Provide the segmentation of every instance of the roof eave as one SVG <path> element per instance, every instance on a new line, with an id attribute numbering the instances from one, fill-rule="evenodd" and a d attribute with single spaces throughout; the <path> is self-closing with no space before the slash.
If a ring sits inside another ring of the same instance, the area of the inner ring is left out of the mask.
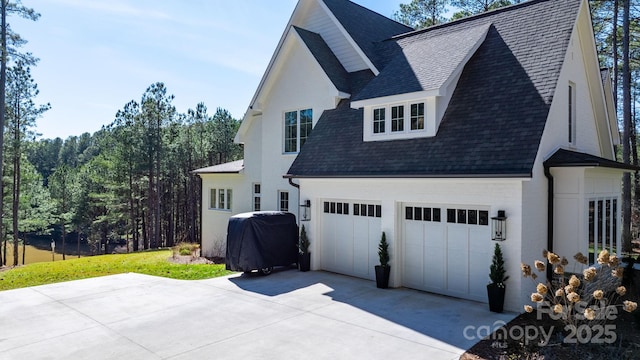
<path id="1" fill-rule="evenodd" d="M 463 178 L 470 179 L 501 179 L 499 178 L 514 180 L 514 179 L 529 180 L 532 178 L 532 172 L 527 173 L 501 174 L 419 174 L 406 175 L 402 174 L 394 175 L 389 174 L 371 175 L 358 174 L 352 175 L 303 175 L 287 174 L 283 175 L 283 178 L 316 179 L 361 179 L 365 178 L 374 179 L 426 179 L 430 178 L 437 179 L 445 179 L 449 178 L 454 179 L 459 179 Z"/>

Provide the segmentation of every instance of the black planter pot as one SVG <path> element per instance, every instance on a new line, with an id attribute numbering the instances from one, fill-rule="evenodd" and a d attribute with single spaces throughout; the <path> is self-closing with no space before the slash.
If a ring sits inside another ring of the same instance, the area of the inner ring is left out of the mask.
<path id="1" fill-rule="evenodd" d="M 299 254 L 298 257 L 298 262 L 299 270 L 303 272 L 309 271 L 310 269 L 310 253 L 306 253 L 304 254 Z"/>
<path id="2" fill-rule="evenodd" d="M 489 304 L 490 311 L 499 313 L 503 312 L 504 301 L 505 297 L 506 285 L 499 286 L 493 283 L 487 285 L 487 289 Z"/>
<path id="3" fill-rule="evenodd" d="M 376 282 L 377 288 L 381 288 L 384 289 L 388 288 L 389 279 L 390 275 L 390 266 L 385 266 L 377 265 L 375 266 Z"/>

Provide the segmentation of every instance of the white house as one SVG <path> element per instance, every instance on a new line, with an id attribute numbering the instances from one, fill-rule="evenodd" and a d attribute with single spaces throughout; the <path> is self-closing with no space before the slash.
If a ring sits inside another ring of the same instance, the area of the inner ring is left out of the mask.
<path id="1" fill-rule="evenodd" d="M 300 0 L 253 98 L 235 140 L 244 145 L 244 160 L 197 170 L 203 180 L 203 252 L 209 256 L 225 237 L 227 220 L 233 214 L 255 210 L 286 210 L 296 214 L 311 238 L 312 268 L 374 280 L 378 241 L 384 230 L 390 244 L 391 286 L 402 286 L 484 302 L 493 247 L 490 220 L 501 210 L 506 212 L 507 239 L 501 242 L 508 270 L 506 309 L 517 310 L 527 303 L 532 286 L 520 276 L 520 262 L 532 263 L 545 247 L 568 257 L 579 251 L 591 255 L 604 247 L 615 253 L 620 247 L 621 175 L 632 168 L 616 161 L 614 147 L 620 143 L 608 74 L 599 68 L 587 0 L 534 0 L 422 30 L 415 31 L 347 0 Z"/>

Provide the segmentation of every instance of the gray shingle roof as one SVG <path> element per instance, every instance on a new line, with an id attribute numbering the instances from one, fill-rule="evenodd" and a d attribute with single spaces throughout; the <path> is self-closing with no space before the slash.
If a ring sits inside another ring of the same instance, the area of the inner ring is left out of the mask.
<path id="1" fill-rule="evenodd" d="M 410 43 L 400 49 L 393 58 L 384 68 L 377 77 L 370 82 L 357 96 L 352 97 L 353 101 L 419 91 L 440 89 L 453 75 L 458 66 L 469 58 L 480 42 L 484 39 L 490 25 L 488 22 L 477 26 L 441 34 Z"/>
<path id="2" fill-rule="evenodd" d="M 413 29 L 403 24 L 397 22 L 350 1 L 344 0 L 322 0 L 365 54 L 379 70 L 380 69 L 374 44 L 397 35 L 412 31 Z"/>
<path id="3" fill-rule="evenodd" d="M 491 23 L 485 40 L 465 66 L 441 123 L 437 135 L 429 138 L 372 142 L 363 142 L 363 111 L 352 109 L 346 100 L 334 110 L 324 112 L 290 169 L 287 175 L 302 177 L 352 177 L 367 176 L 382 177 L 411 176 L 434 177 L 457 176 L 530 176 L 571 34 L 580 6 L 580 0 L 534 0 L 395 38 L 375 46 L 380 65 L 390 64 L 399 51 L 423 40 Z"/>
<path id="4" fill-rule="evenodd" d="M 589 154 L 563 149 L 559 149 L 550 157 L 543 164 L 548 167 L 600 167 L 621 169 L 633 171 L 640 170 L 640 168 L 630 164 L 626 164 L 599 157 Z"/>
<path id="5" fill-rule="evenodd" d="M 348 73 L 326 43 L 319 34 L 302 29 L 298 27 L 294 26 L 294 30 L 298 33 L 306 45 L 329 78 L 339 91 L 350 92 L 349 77 Z"/>
<path id="6" fill-rule="evenodd" d="M 238 173 L 244 169 L 244 159 L 235 161 L 221 164 L 203 168 L 194 170 L 193 169 L 192 173 L 199 174 L 215 174 L 234 173 Z"/>

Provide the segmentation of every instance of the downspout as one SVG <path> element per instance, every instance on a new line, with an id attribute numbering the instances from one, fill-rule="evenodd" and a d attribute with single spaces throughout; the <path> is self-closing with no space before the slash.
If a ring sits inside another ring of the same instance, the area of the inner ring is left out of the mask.
<path id="1" fill-rule="evenodd" d="M 554 179 L 550 171 L 550 167 L 545 164 L 544 167 L 544 173 L 548 180 L 548 205 L 547 214 L 548 212 L 547 221 L 547 251 L 552 252 L 553 248 L 554 214 Z M 553 273 L 552 268 L 548 263 L 546 270 L 547 279 L 550 284 L 552 279 Z"/>
<path id="2" fill-rule="evenodd" d="M 288 180 L 289 184 L 297 189 L 298 193 L 298 202 L 300 202 L 300 185 L 293 182 L 293 178 L 289 177 Z M 297 211 L 296 212 L 296 218 L 298 223 L 298 227 L 300 227 L 300 216 L 299 212 L 300 208 L 299 204 L 296 204 Z"/>

